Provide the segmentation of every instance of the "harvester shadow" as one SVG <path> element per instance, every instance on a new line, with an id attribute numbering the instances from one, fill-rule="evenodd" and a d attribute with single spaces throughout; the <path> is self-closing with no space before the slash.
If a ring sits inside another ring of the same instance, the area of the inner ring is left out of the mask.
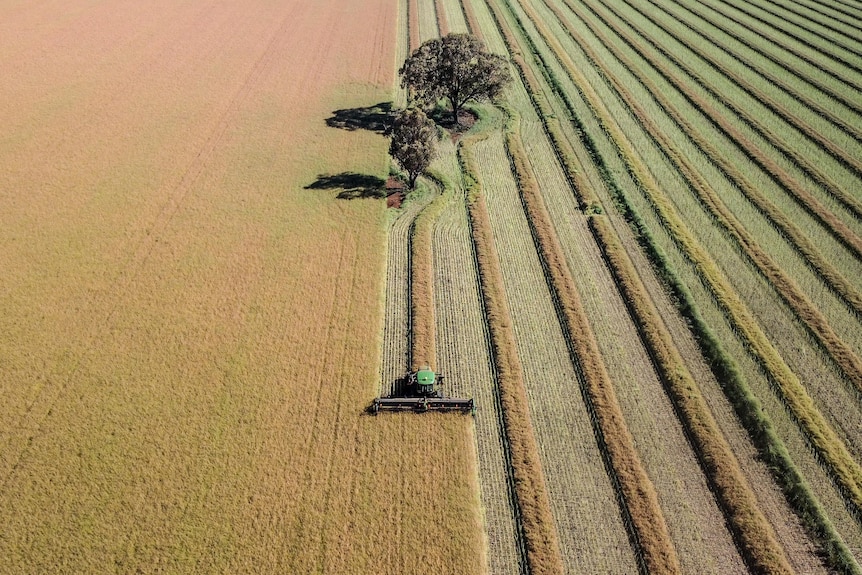
<path id="1" fill-rule="evenodd" d="M 382 102 L 372 106 L 349 109 L 342 109 L 334 111 L 332 116 L 326 119 L 327 126 L 350 131 L 361 130 L 366 130 L 388 135 L 391 128 L 393 116 L 391 102 Z"/>
<path id="2" fill-rule="evenodd" d="M 382 198 L 386 197 L 385 181 L 376 176 L 351 172 L 345 172 L 338 174 L 322 174 L 313 182 L 307 185 L 304 189 L 311 190 L 342 190 L 335 196 L 339 199 L 354 200 L 352 199 Z"/>

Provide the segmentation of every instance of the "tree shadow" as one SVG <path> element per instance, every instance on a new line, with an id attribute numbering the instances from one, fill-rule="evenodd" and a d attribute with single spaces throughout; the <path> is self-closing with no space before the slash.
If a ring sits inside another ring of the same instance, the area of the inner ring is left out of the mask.
<path id="1" fill-rule="evenodd" d="M 303 189 L 316 190 L 341 190 L 336 197 L 340 199 L 347 199 L 384 198 L 387 193 L 385 186 L 385 180 L 375 176 L 350 172 L 344 172 L 336 175 L 323 174 L 318 176 L 317 180 L 308 185 Z"/>
<path id="2" fill-rule="evenodd" d="M 331 117 L 326 119 L 327 126 L 351 131 L 360 130 L 367 130 L 382 134 L 388 135 L 391 128 L 393 117 L 391 102 L 382 102 L 372 106 L 349 109 L 336 110 Z"/>

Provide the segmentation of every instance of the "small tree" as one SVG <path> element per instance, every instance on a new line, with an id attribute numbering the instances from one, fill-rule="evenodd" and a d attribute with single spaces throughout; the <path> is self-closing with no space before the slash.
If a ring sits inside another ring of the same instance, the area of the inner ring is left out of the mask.
<path id="1" fill-rule="evenodd" d="M 440 39 L 429 40 L 416 49 L 399 71 L 402 86 L 411 90 L 412 97 L 423 106 L 433 106 L 441 98 L 447 98 L 451 106 L 454 122 L 458 124 L 458 112 L 467 101 L 494 98 L 511 79 L 506 60 L 502 56 L 488 53 L 480 40 L 470 34 L 450 34 Z"/>
<path id="2" fill-rule="evenodd" d="M 408 172 L 409 178 L 409 187 L 413 190 L 417 178 L 426 170 L 436 153 L 436 145 L 438 134 L 436 126 L 423 111 L 417 108 L 410 108 L 397 113 L 392 128 L 392 137 L 389 150 L 390 154 L 402 168 Z"/>

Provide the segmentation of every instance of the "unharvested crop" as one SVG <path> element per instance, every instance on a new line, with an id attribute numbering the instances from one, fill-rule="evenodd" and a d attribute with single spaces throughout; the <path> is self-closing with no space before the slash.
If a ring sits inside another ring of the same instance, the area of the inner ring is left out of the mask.
<path id="1" fill-rule="evenodd" d="M 390 98 L 394 79 L 395 2 L 373 0 L 303 2 L 155 2 L 66 2 L 61 12 L 41 3 L 2 7 L 2 26 L 15 28 L 14 40 L 4 32 L 0 185 L 0 364 L 0 517 L 0 573 L 117 572 L 348 573 L 483 572 L 483 552 L 470 418 L 370 418 L 362 413 L 376 392 L 386 224 L 381 201 L 337 199 L 342 190 L 308 184 L 376 179 L 386 173 L 385 138 L 371 132 L 327 128 L 331 110 L 361 108 Z M 436 543 L 414 552 L 417 532 Z"/>

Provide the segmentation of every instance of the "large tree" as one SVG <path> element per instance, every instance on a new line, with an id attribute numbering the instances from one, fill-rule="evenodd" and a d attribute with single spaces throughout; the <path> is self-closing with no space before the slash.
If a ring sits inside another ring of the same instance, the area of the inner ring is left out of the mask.
<path id="1" fill-rule="evenodd" d="M 399 71 L 402 86 L 410 90 L 411 96 L 416 102 L 426 106 L 432 106 L 442 98 L 448 99 L 451 106 L 454 122 L 458 123 L 458 112 L 466 102 L 495 97 L 511 79 L 506 59 L 499 55 L 488 53 L 480 40 L 469 34 L 450 34 L 442 38 L 427 41 L 414 51 Z"/>
<path id="2" fill-rule="evenodd" d="M 408 172 L 410 189 L 414 188 L 417 177 L 425 171 L 436 154 L 436 145 L 439 135 L 435 125 L 422 110 L 414 107 L 398 112 L 395 117 L 391 133 L 390 154 L 403 169 Z"/>

